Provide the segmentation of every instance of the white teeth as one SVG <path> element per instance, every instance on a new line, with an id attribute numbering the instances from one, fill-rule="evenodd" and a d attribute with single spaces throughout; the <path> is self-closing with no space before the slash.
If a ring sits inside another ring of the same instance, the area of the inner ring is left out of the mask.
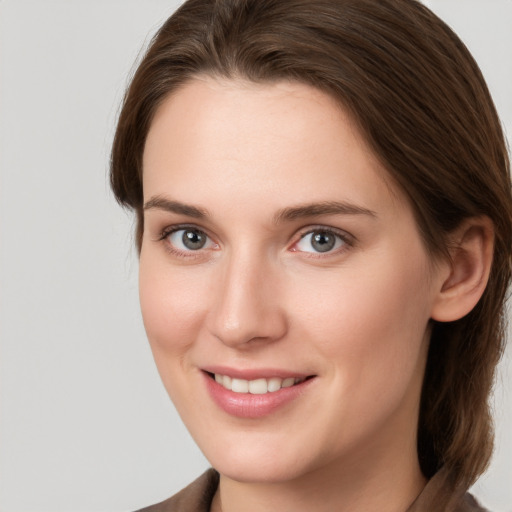
<path id="1" fill-rule="evenodd" d="M 268 380 L 268 384 L 267 384 L 269 392 L 273 392 L 277 391 L 281 389 L 282 379 L 275 377 L 277 378 L 272 378 Z"/>
<path id="2" fill-rule="evenodd" d="M 282 387 L 284 387 L 284 388 L 293 386 L 295 383 L 295 378 L 291 377 L 293 378 L 288 378 L 284 379 L 282 383 Z"/>
<path id="3" fill-rule="evenodd" d="M 231 386 L 231 390 L 237 393 L 248 393 L 249 391 L 249 381 L 243 379 L 239 379 L 233 378 L 232 381 Z"/>
<path id="4" fill-rule="evenodd" d="M 232 386 L 232 381 L 231 377 L 225 375 L 223 376 L 222 377 L 222 385 L 227 389 L 231 390 Z"/>
<path id="5" fill-rule="evenodd" d="M 243 379 L 232 378 L 226 375 L 214 374 L 215 381 L 227 389 L 237 393 L 265 394 L 269 392 L 276 392 L 282 388 L 286 388 L 302 382 L 306 379 L 305 378 L 293 377 L 283 379 L 275 377 L 269 379 L 261 378 L 250 381 Z"/>
<path id="6" fill-rule="evenodd" d="M 263 378 L 255 380 L 253 380 L 248 382 L 248 386 L 250 394 L 266 394 L 268 390 L 267 380 Z"/>

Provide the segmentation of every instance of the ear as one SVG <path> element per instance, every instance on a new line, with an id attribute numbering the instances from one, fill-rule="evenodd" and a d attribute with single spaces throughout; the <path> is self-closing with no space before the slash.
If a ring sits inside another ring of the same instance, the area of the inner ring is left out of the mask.
<path id="1" fill-rule="evenodd" d="M 439 282 L 438 286 L 439 290 L 433 304 L 431 318 L 440 322 L 446 322 L 458 320 L 470 312 L 475 306 L 481 297 L 487 284 L 492 263 L 494 244 L 494 229 L 492 221 L 487 217 L 474 217 L 466 220 L 452 235 L 449 249 L 450 259 L 440 264 Z"/>

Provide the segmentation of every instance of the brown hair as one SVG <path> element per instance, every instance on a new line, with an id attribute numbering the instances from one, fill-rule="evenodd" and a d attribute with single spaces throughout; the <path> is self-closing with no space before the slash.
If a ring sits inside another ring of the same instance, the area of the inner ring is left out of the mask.
<path id="1" fill-rule="evenodd" d="M 334 97 L 351 113 L 378 158 L 408 196 L 427 248 L 435 255 L 446 255 L 447 235 L 466 218 L 485 215 L 493 221 L 496 235 L 493 264 L 488 286 L 474 310 L 458 322 L 434 323 L 421 402 L 418 437 L 418 454 L 423 473 L 429 478 L 443 465 L 450 473 L 453 483 L 468 487 L 486 469 L 492 450 L 492 425 L 488 403 L 496 365 L 504 347 L 504 301 L 511 273 L 512 205 L 507 149 L 498 116 L 480 70 L 467 49 L 451 29 L 417 0 L 191 0 L 185 2 L 157 33 L 136 72 L 125 97 L 114 140 L 111 164 L 111 184 L 119 202 L 134 209 L 138 219 L 137 242 L 140 249 L 143 226 L 142 158 L 146 136 L 155 111 L 168 94 L 198 74 L 244 78 L 259 82 L 294 80 L 313 85 Z"/>

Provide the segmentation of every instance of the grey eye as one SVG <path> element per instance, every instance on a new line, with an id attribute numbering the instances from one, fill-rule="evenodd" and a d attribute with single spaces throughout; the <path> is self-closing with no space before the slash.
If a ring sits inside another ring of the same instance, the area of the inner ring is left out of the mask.
<path id="1" fill-rule="evenodd" d="M 343 243 L 345 243 L 341 236 L 331 231 L 325 230 L 317 230 L 304 234 L 295 247 L 300 251 L 314 253 L 325 253 L 341 247 Z"/>
<path id="2" fill-rule="evenodd" d="M 211 244 L 209 237 L 203 232 L 197 229 L 188 228 L 186 229 L 179 229 L 169 234 L 168 239 L 171 245 L 182 251 L 196 251 L 202 249 Z"/>
<path id="3" fill-rule="evenodd" d="M 183 245 L 192 250 L 197 250 L 203 248 L 206 242 L 206 236 L 202 233 L 198 231 L 184 230 L 182 237 Z"/>
<path id="4" fill-rule="evenodd" d="M 326 252 L 330 250 L 334 247 L 336 242 L 336 238 L 334 234 L 326 232 L 318 232 L 312 234 L 311 241 L 311 246 L 319 252 Z"/>

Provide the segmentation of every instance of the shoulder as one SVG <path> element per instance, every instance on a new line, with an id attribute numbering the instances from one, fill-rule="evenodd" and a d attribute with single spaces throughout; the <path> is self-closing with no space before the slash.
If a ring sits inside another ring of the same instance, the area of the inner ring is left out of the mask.
<path id="1" fill-rule="evenodd" d="M 430 512 L 435 510 L 437 512 L 489 512 L 487 509 L 483 508 L 473 496 L 464 490 L 453 485 L 448 471 L 441 469 L 438 473 L 433 476 L 424 489 L 407 511 L 408 512 Z"/>
<path id="2" fill-rule="evenodd" d="M 193 482 L 176 494 L 166 500 L 139 510 L 136 512 L 208 512 L 210 508 L 211 502 L 218 486 L 219 474 L 213 469 L 209 469 Z"/>
<path id="3" fill-rule="evenodd" d="M 487 509 L 482 507 L 474 497 L 470 493 L 466 493 L 460 501 L 460 503 L 457 508 L 455 512 L 489 512 Z"/>
<path id="4" fill-rule="evenodd" d="M 442 470 L 428 482 L 425 488 L 408 510 L 407 512 L 442 512 L 490 512 L 483 508 L 471 494 L 450 490 Z M 159 503 L 140 509 L 135 512 L 209 512 L 211 503 L 218 486 L 219 474 L 213 469 L 209 469 L 189 485 L 173 496 Z"/>

